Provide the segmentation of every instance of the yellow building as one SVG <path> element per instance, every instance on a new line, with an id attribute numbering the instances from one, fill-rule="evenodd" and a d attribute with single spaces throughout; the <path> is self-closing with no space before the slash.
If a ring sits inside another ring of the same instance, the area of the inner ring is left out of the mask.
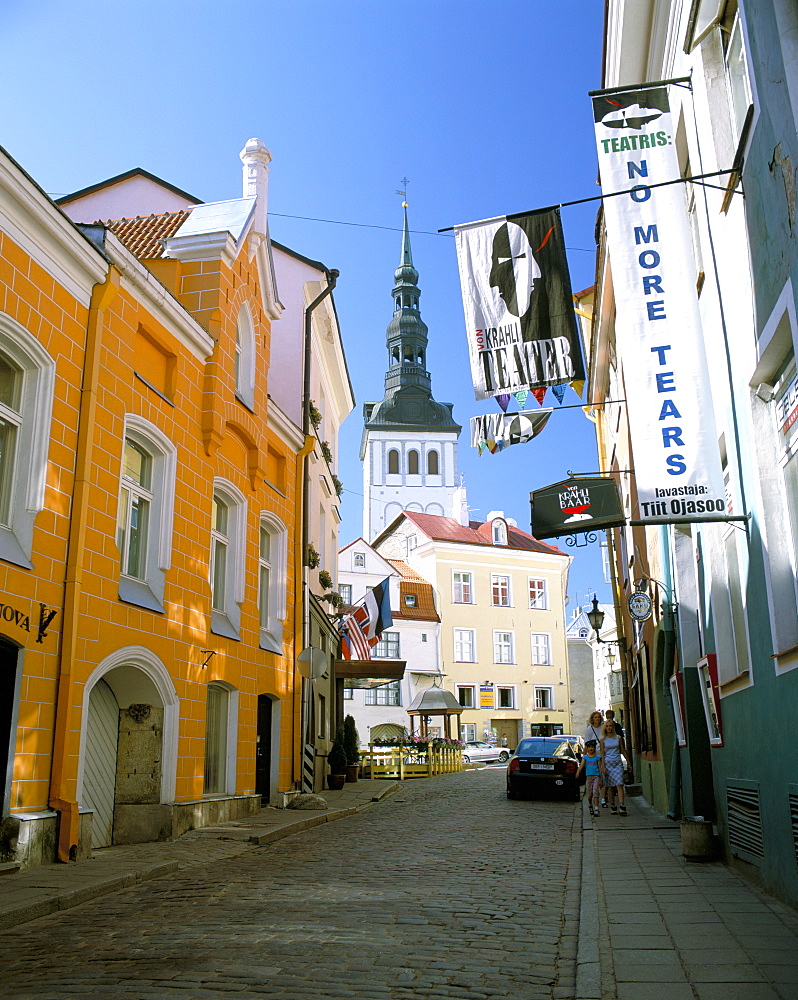
<path id="1" fill-rule="evenodd" d="M 3 156 L 0 195 L 3 201 L 0 337 L 2 462 L 0 536 L 2 683 L 0 742 L 8 759 L 0 848 L 7 859 L 34 864 L 58 858 L 84 857 L 93 846 L 174 837 L 190 827 L 245 814 L 299 781 L 300 699 L 295 679 L 296 644 L 302 641 L 302 608 L 296 599 L 303 561 L 300 517 L 304 457 L 315 443 L 268 398 L 271 323 L 280 315 L 266 216 L 269 151 L 256 139 L 243 150 L 243 197 L 207 205 L 139 171 L 61 200 L 71 222 L 9 158 Z"/>
<path id="2" fill-rule="evenodd" d="M 405 510 L 374 540 L 373 547 L 386 558 L 402 558 L 435 588 L 437 610 L 440 616 L 441 663 L 447 689 L 453 692 L 464 710 L 460 719 L 460 738 L 467 740 L 494 739 L 512 748 L 524 736 L 572 732 L 564 614 L 569 555 L 519 529 L 500 512 L 491 512 L 485 522 L 468 521 Z"/>

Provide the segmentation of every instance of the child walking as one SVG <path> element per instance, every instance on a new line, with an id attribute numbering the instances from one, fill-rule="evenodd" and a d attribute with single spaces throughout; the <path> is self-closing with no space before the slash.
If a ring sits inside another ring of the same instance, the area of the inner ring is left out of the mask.
<path id="1" fill-rule="evenodd" d="M 578 778 L 584 769 L 586 776 L 586 790 L 591 816 L 600 816 L 599 803 L 601 788 L 601 757 L 597 750 L 597 745 L 595 741 L 591 740 L 585 743 L 585 751 L 577 773 Z"/>

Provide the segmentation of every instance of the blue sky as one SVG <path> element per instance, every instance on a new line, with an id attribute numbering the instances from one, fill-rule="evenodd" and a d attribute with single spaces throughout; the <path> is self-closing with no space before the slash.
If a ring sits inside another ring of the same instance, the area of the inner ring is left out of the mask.
<path id="1" fill-rule="evenodd" d="M 529 529 L 529 490 L 597 467 L 592 426 L 578 408 L 554 415 L 536 441 L 481 459 L 467 444 L 468 417 L 495 410 L 495 403 L 476 403 L 471 388 L 453 237 L 435 232 L 442 227 L 597 195 L 592 115 L 587 92 L 600 86 L 603 0 L 505 0 L 500 5 L 468 0 L 404 0 L 400 5 L 367 0 L 262 0 L 215 2 L 204 0 L 139 0 L 134 4 L 92 0 L 6 0 L 0 7 L 3 58 L 0 62 L 0 142 L 50 194 L 67 193 L 139 165 L 208 202 L 240 195 L 240 150 L 251 135 L 261 138 L 272 151 L 269 210 L 275 239 L 342 272 L 335 296 L 358 407 L 342 430 L 339 476 L 345 484 L 341 544 L 361 534 L 362 472 L 358 457 L 364 402 L 382 399 L 393 271 L 399 262 L 402 178 L 407 177 L 414 260 L 420 274 L 422 315 L 429 328 L 428 362 L 436 399 L 455 403 L 455 417 L 464 427 L 459 455 L 474 518 L 499 508 Z M 595 203 L 562 210 L 574 290 L 593 284 Z M 571 574 L 571 598 L 605 592 L 598 545 L 577 550 Z M 303 221 L 292 215 L 357 224 L 345 225 Z M 580 402 L 570 389 L 564 403 Z"/>

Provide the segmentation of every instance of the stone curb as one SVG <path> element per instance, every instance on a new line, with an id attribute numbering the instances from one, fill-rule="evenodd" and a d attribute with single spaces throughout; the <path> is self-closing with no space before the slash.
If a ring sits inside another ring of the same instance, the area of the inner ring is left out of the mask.
<path id="1" fill-rule="evenodd" d="M 583 812 L 582 829 L 582 876 L 580 902 L 579 929 L 576 970 L 576 985 L 575 996 L 585 1000 L 601 1000 L 601 971 L 598 947 L 599 921 L 598 914 L 598 893 L 595 845 L 595 834 L 593 829 L 585 826 L 584 814 L 587 809 L 587 798 L 583 797 L 582 808 Z"/>

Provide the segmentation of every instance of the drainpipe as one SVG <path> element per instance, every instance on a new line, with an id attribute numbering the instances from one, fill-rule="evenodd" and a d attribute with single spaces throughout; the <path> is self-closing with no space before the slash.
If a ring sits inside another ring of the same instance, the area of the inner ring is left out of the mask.
<path id="1" fill-rule="evenodd" d="M 302 479 L 301 483 L 302 501 L 302 521 L 301 542 L 296 579 L 301 583 L 302 591 L 301 601 L 296 602 L 303 618 L 295 633 L 302 636 L 300 652 L 309 645 L 309 608 L 307 554 L 309 539 L 310 492 L 309 475 L 309 455 L 315 445 L 315 438 L 311 438 L 310 404 L 311 400 L 312 320 L 312 313 L 335 288 L 340 273 L 337 269 L 326 270 L 327 286 L 305 308 L 304 319 L 303 395 L 302 399 L 303 417 L 302 427 L 305 441 L 301 454 L 302 460 Z M 303 749 L 306 732 L 307 718 L 304 696 L 301 700 L 301 736 Z M 297 689 L 296 679 L 298 675 L 295 662 L 294 671 L 294 693 Z M 301 690 L 306 680 L 302 678 L 299 685 Z M 296 785 L 297 774 L 295 769 L 293 781 Z M 299 777 L 301 782 L 302 768 L 300 764 Z"/>
<path id="2" fill-rule="evenodd" d="M 105 282 L 94 286 L 89 309 L 78 421 L 78 434 L 71 516 L 68 540 L 61 643 L 49 800 L 49 807 L 59 812 L 57 857 L 62 863 L 77 859 L 79 834 L 79 804 L 76 798 L 76 776 L 70 773 L 69 762 L 77 761 L 78 753 L 72 742 L 78 737 L 72 719 L 72 707 L 76 699 L 74 678 L 83 577 L 86 567 L 86 536 L 89 514 L 101 347 L 105 312 L 119 290 L 120 274 L 116 268 L 110 266 Z"/>
<path id="3" fill-rule="evenodd" d="M 668 545 L 668 528 L 661 525 L 659 534 L 660 564 L 663 570 L 664 582 L 667 591 L 663 617 L 663 695 L 666 704 L 669 708 L 673 719 L 677 710 L 673 703 L 670 681 L 674 663 L 676 648 L 676 637 L 674 617 L 673 585 L 670 553 Z M 669 786 L 668 819 L 677 820 L 680 815 L 681 791 L 681 760 L 678 739 L 674 724 L 674 731 Z"/>

